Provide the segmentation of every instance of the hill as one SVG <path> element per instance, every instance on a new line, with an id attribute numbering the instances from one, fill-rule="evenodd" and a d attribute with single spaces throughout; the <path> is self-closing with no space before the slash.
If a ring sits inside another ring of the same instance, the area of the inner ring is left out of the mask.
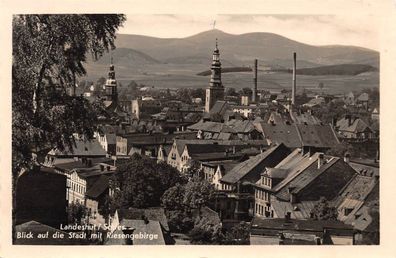
<path id="1" fill-rule="evenodd" d="M 222 68 L 221 73 L 227 73 L 244 72 L 251 72 L 252 70 L 252 68 L 248 67 L 224 67 L 226 68 Z M 207 76 L 211 74 L 211 72 L 210 70 L 206 70 L 204 71 L 196 74 L 199 76 Z"/>
<path id="2" fill-rule="evenodd" d="M 151 64 L 159 64 L 163 63 L 146 54 L 140 51 L 134 50 L 135 49 L 123 48 L 117 48 L 111 52 L 111 54 L 113 58 L 113 63 L 117 64 L 117 65 L 129 67 L 128 66 L 146 65 Z M 98 65 L 104 65 L 108 66 L 110 62 L 110 53 L 105 53 L 99 60 L 95 62 Z M 91 59 L 90 62 L 94 62 Z"/>
<path id="3" fill-rule="evenodd" d="M 320 66 L 322 67 L 307 68 L 297 69 L 297 74 L 300 75 L 311 75 L 315 76 L 320 75 L 356 75 L 368 72 L 371 72 L 378 71 L 378 69 L 374 67 L 369 65 L 359 64 L 339 64 L 341 65 Z M 292 69 L 289 69 L 285 70 L 273 70 L 276 71 L 283 72 L 292 73 Z"/>
<path id="4" fill-rule="evenodd" d="M 373 64 L 378 64 L 379 57 L 379 53 L 372 50 L 359 47 L 349 46 L 314 46 L 298 42 L 276 34 L 260 32 L 235 35 L 226 33 L 219 30 L 211 30 L 184 38 L 159 38 L 137 35 L 118 34 L 115 44 L 119 48 L 128 48 L 143 52 L 157 60 L 172 62 L 168 60 L 179 60 L 188 57 L 194 57 L 195 60 L 206 60 L 210 61 L 216 38 L 218 39 L 220 51 L 223 58 L 237 66 L 249 65 L 255 57 L 262 62 L 270 64 L 272 60 L 287 60 L 291 61 L 292 56 L 292 52 L 297 52 L 297 57 L 299 61 L 310 62 L 311 67 L 323 65 L 328 65 L 348 63 L 356 63 L 359 61 L 364 60 Z M 286 69 L 291 67 L 290 61 Z"/>

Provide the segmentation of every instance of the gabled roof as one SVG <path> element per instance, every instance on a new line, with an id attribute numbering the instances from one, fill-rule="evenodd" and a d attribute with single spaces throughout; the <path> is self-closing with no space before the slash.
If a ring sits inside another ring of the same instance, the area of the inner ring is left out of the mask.
<path id="1" fill-rule="evenodd" d="M 349 119 L 344 117 L 344 118 L 341 119 L 337 121 L 337 126 L 339 131 L 343 131 L 355 133 L 359 133 L 364 132 L 367 130 L 368 130 L 372 131 L 370 127 L 361 119 L 360 118 L 354 119 L 353 118 L 351 123 L 349 123 Z"/>
<path id="2" fill-rule="evenodd" d="M 133 245 L 165 245 L 164 235 L 163 234 L 160 223 L 158 221 L 152 220 L 145 221 L 140 219 L 139 220 L 133 219 L 125 219 L 120 222 L 120 225 L 134 229 L 132 234 L 145 235 L 151 235 L 157 237 L 151 239 L 148 237 L 138 237 L 133 239 Z M 108 245 L 125 245 L 125 239 L 121 238 L 116 238 L 110 237 L 106 243 Z M 111 234 L 114 235 L 123 234 L 122 230 L 117 229 Z"/>
<path id="3" fill-rule="evenodd" d="M 321 123 L 321 122 L 318 118 L 311 114 L 307 113 L 298 114 L 294 112 L 292 114 L 293 122 L 297 124 L 301 124 L 316 125 L 320 125 Z"/>
<path id="4" fill-rule="evenodd" d="M 263 131 L 264 136 L 272 142 L 277 143 L 283 143 L 289 147 L 296 147 L 309 146 L 327 148 L 336 146 L 339 142 L 334 131 L 330 125 L 316 125 L 294 124 L 290 125 L 286 124 L 271 124 L 261 123 L 261 127 Z"/>
<path id="5" fill-rule="evenodd" d="M 212 108 L 210 110 L 209 114 L 218 114 L 222 116 L 226 113 L 226 111 L 230 108 L 227 102 L 225 101 L 216 101 Z"/>
<path id="6" fill-rule="evenodd" d="M 297 127 L 300 138 L 303 146 L 312 146 L 322 148 L 329 148 L 334 147 L 340 143 L 333 129 L 330 125 L 310 125 L 298 124 Z"/>
<path id="7" fill-rule="evenodd" d="M 286 201 L 278 200 L 275 196 L 271 196 L 271 205 L 278 217 L 282 217 L 283 218 L 286 213 L 290 211 L 291 217 L 291 218 L 296 219 L 305 219 L 310 218 L 310 214 L 312 210 L 318 201 L 303 201 L 296 203 L 292 204 L 288 201 Z"/>
<path id="8" fill-rule="evenodd" d="M 357 99 L 357 101 L 368 101 L 369 99 L 369 95 L 366 93 L 362 93 Z"/>
<path id="9" fill-rule="evenodd" d="M 273 111 L 273 113 L 272 111 L 268 120 L 268 123 L 270 123 L 272 122 L 276 124 L 286 124 L 286 122 L 291 122 L 292 120 L 289 113 L 287 112 L 279 112 Z"/>
<path id="10" fill-rule="evenodd" d="M 264 152 L 255 156 L 251 157 L 247 160 L 241 163 L 236 166 L 228 173 L 223 177 L 221 179 L 222 182 L 233 184 L 237 183 L 239 181 L 248 174 L 254 169 L 261 164 L 272 154 L 278 151 L 278 150 L 282 150 L 286 147 L 283 144 L 272 147 Z"/>
<path id="11" fill-rule="evenodd" d="M 67 146 L 64 151 L 60 151 L 59 149 L 52 149 L 48 154 L 48 155 L 55 156 L 106 156 L 106 152 L 102 147 L 99 142 L 95 139 L 91 140 L 92 141 L 75 140 L 75 145 L 71 151 Z"/>
<path id="12" fill-rule="evenodd" d="M 325 171 L 339 160 L 339 158 L 333 157 L 324 157 L 324 159 L 328 161 L 324 164 L 318 169 L 317 163 L 320 154 L 316 153 L 310 157 L 308 155 L 303 159 L 292 169 L 287 177 L 277 185 L 274 187 L 274 191 L 277 192 L 276 196 L 283 200 L 289 200 L 289 187 L 293 187 L 293 193 L 297 193 L 304 188 L 309 184 L 317 177 Z"/>
<path id="13" fill-rule="evenodd" d="M 96 199 L 97 198 L 106 191 L 109 187 L 109 179 L 107 176 L 103 175 L 101 175 L 93 185 L 93 186 L 89 188 L 86 192 L 86 196 L 90 198 Z"/>
<path id="14" fill-rule="evenodd" d="M 350 181 L 342 190 L 338 198 L 334 202 L 335 205 L 340 212 L 338 219 L 347 223 L 352 223 L 355 219 L 355 215 L 360 208 L 362 207 L 368 196 L 378 184 L 378 180 L 374 177 L 358 175 L 357 173 Z M 351 209 L 351 212 L 347 215 L 344 214 L 343 209 Z"/>
<path id="15" fill-rule="evenodd" d="M 301 147 L 301 142 L 297 131 L 297 127 L 293 125 L 283 124 L 271 124 L 263 123 L 262 121 L 261 125 L 262 131 L 265 137 L 265 138 L 270 139 L 272 143 L 278 143 L 278 144 L 282 143 L 286 145 L 288 147 Z"/>
<path id="16" fill-rule="evenodd" d="M 127 209 L 123 209 L 119 210 L 119 215 L 121 219 L 142 219 L 142 216 L 145 216 L 147 219 L 155 221 L 159 221 L 162 226 L 164 230 L 169 231 L 169 228 L 167 219 L 163 208 L 161 207 L 153 207 L 142 209 L 131 207 Z"/>
<path id="17" fill-rule="evenodd" d="M 253 123 L 253 121 L 247 120 L 241 120 L 233 119 L 224 123 L 208 121 L 204 121 L 202 120 L 195 124 L 188 126 L 188 130 L 199 131 L 217 133 L 249 133 L 254 130 L 256 130 L 256 128 Z"/>

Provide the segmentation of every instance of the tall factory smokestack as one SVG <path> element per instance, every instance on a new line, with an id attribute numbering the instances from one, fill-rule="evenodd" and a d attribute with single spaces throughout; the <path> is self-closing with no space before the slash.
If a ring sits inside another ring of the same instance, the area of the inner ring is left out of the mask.
<path id="1" fill-rule="evenodd" d="M 256 59 L 254 59 L 254 66 L 253 70 L 254 74 L 254 85 L 252 93 L 252 102 L 256 102 L 257 98 L 257 76 L 258 64 L 258 60 Z"/>
<path id="2" fill-rule="evenodd" d="M 296 52 L 294 52 L 293 55 L 293 77 L 292 94 L 292 105 L 295 105 L 296 88 Z"/>

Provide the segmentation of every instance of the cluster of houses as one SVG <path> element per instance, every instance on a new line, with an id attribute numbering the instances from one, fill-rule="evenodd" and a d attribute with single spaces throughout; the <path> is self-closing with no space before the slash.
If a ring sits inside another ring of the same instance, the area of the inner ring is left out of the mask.
<path id="1" fill-rule="evenodd" d="M 23 173 L 18 180 L 17 194 L 16 231 L 31 228 L 42 230 L 50 228 L 55 232 L 61 232 L 59 225 L 68 223 L 66 208 L 72 204 L 80 204 L 86 207 L 89 213 L 84 216 L 84 223 L 91 225 L 110 225 L 107 231 L 113 236 L 129 233 L 145 233 L 148 237 L 136 240 L 109 238 L 105 244 L 173 244 L 164 210 L 160 208 L 118 210 L 106 220 L 100 209 L 106 200 L 112 197 L 111 176 L 117 172 L 116 160 L 129 158 L 136 153 L 149 157 L 157 162 L 164 162 L 185 174 L 193 165 L 198 164 L 201 172 L 201 177 L 213 185 L 216 191 L 216 203 L 204 208 L 208 214 L 216 214 L 216 221 L 220 226 L 245 221 L 250 223 L 250 244 L 354 244 L 363 242 L 367 234 L 378 233 L 378 216 L 379 172 L 378 163 L 366 162 L 353 160 L 348 153 L 341 157 L 329 155 L 328 151 L 336 147 L 345 139 L 367 139 L 378 138 L 378 134 L 360 118 L 349 115 L 341 118 L 333 124 L 324 124 L 309 111 L 302 112 L 294 102 L 296 93 L 294 88 L 291 96 L 284 93 L 273 96 L 258 93 L 256 79 L 252 97 L 243 96 L 240 103 L 236 104 L 225 100 L 221 76 L 220 54 L 217 45 L 213 54 L 212 72 L 204 106 L 198 101 L 188 104 L 176 100 L 137 99 L 129 101 L 119 101 L 114 66 L 110 66 L 109 77 L 105 84 L 106 92 L 104 102 L 106 110 L 99 118 L 94 138 L 87 140 L 76 135 L 74 149 L 52 149 L 41 159 L 41 168 Z M 315 218 L 315 208 L 323 202 L 335 209 L 336 219 L 322 220 Z M 345 104 L 368 108 L 368 95 L 363 94 L 356 98 L 351 93 L 344 98 Z M 315 97 L 302 106 L 310 109 L 327 102 L 324 97 Z M 379 121 L 379 108 L 372 111 L 372 119 Z M 32 241 L 18 240 L 20 244 L 36 244 Z"/>

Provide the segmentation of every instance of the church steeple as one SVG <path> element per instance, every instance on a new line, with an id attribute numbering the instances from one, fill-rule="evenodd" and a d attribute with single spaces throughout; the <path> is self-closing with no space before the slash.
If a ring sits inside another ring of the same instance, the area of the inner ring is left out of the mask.
<path id="1" fill-rule="evenodd" d="M 215 48 L 213 52 L 212 59 L 211 72 L 210 87 L 222 87 L 221 74 L 221 70 L 220 53 L 218 47 L 218 42 L 216 37 L 216 43 Z"/>
<path id="2" fill-rule="evenodd" d="M 219 52 L 217 37 L 216 39 L 216 43 L 214 51 L 213 50 L 211 69 L 211 74 L 209 86 L 206 91 L 206 93 L 205 112 L 209 112 L 211 108 L 212 108 L 216 101 L 225 99 L 224 98 L 224 88 L 222 84 L 221 75 L 221 71 L 220 50 Z"/>
<path id="3" fill-rule="evenodd" d="M 117 86 L 117 82 L 115 76 L 115 71 L 113 63 L 113 58 L 111 55 L 111 61 L 108 74 L 108 78 L 106 81 L 105 87 L 106 95 L 106 100 L 111 101 L 117 101 L 118 99 Z"/>

